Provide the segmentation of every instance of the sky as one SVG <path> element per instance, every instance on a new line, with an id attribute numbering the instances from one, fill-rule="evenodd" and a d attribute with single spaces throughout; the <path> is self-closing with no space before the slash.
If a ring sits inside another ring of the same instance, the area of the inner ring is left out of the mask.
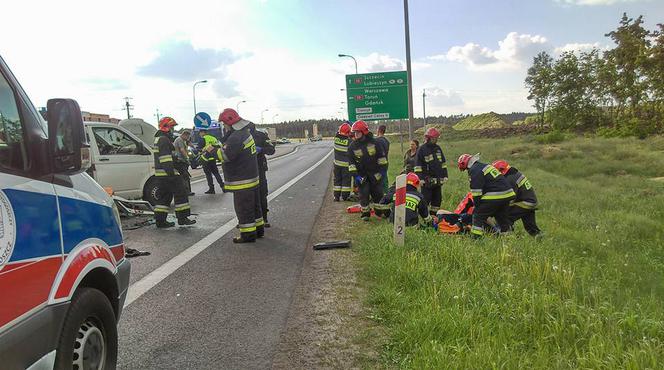
<path id="1" fill-rule="evenodd" d="M 37 1 L 25 0 L 3 5 L 3 19 L 0 23 L 0 52 L 36 106 L 44 106 L 50 97 L 76 98 L 83 110 L 125 119 L 124 97 L 131 97 L 132 116 L 156 124 L 156 114 L 169 115 L 187 126 L 194 122 L 193 84 L 201 79 L 209 81 L 196 86 L 196 108 L 215 117 L 226 107 L 238 107 L 242 116 L 259 124 L 310 118 L 345 118 L 344 74 L 355 73 L 352 59 L 338 57 L 339 53 L 354 55 L 360 73 L 405 70 L 403 0 L 191 0 Z M 623 11 L 633 18 L 643 14 L 649 30 L 664 22 L 664 0 L 409 0 L 414 106 L 414 116 L 422 116 L 422 91 L 426 90 L 427 116 L 466 113 L 532 111 L 523 80 L 534 55 L 543 50 L 558 56 L 562 51 L 612 47 L 605 34 L 616 28 Z"/>

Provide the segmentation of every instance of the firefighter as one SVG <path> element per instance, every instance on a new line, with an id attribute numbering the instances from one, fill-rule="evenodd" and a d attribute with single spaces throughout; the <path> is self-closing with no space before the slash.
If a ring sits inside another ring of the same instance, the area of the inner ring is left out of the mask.
<path id="1" fill-rule="evenodd" d="M 189 153 L 189 149 L 191 134 L 190 130 L 184 130 L 174 142 L 174 146 L 176 150 L 175 155 L 176 159 L 174 163 L 175 167 L 182 177 L 186 187 L 189 196 L 195 195 L 195 193 L 191 191 L 191 176 L 189 172 L 190 162 Z"/>
<path id="2" fill-rule="evenodd" d="M 384 136 L 386 131 L 386 126 L 381 124 L 378 128 L 377 133 L 375 140 L 382 148 L 383 152 L 385 156 L 389 161 L 389 153 L 390 143 L 388 139 Z M 389 165 L 389 162 L 388 163 L 381 174 L 383 177 L 382 184 L 384 194 L 388 189 L 388 178 L 387 174 Z"/>
<path id="3" fill-rule="evenodd" d="M 495 168 L 491 165 L 479 162 L 479 154 L 472 156 L 469 154 L 462 154 L 458 160 L 458 167 L 460 171 L 468 170 L 471 191 L 475 208 L 473 212 L 471 234 L 475 237 L 481 237 L 484 233 L 484 229 L 489 229 L 487 222 L 488 217 L 494 217 L 501 233 L 509 232 L 511 229 L 511 223 L 509 219 L 509 210 L 510 202 L 517 196 L 505 177 Z"/>
<path id="4" fill-rule="evenodd" d="M 423 227 L 432 225 L 433 218 L 429 213 L 428 207 L 424 201 L 423 196 L 419 191 L 420 185 L 420 178 L 414 173 L 411 172 L 407 174 L 406 181 L 406 201 L 405 206 L 406 210 L 405 221 L 406 226 L 414 226 L 419 225 Z M 395 187 L 391 187 L 386 197 L 389 197 L 391 206 L 390 218 L 393 223 L 394 221 L 394 211 L 396 195 L 395 192 Z"/>
<path id="5" fill-rule="evenodd" d="M 440 146 L 436 145 L 441 133 L 435 128 L 428 128 L 425 134 L 425 138 L 426 142 L 417 149 L 416 164 L 414 170 L 423 182 L 422 187 L 422 194 L 431 214 L 436 214 L 440 208 L 442 200 L 442 185 L 448 181 L 448 172 L 445 157 Z"/>
<path id="6" fill-rule="evenodd" d="M 348 148 L 350 144 L 351 126 L 348 122 L 344 122 L 339 128 L 334 140 L 334 201 L 348 200 L 351 192 L 351 178 L 348 169 L 349 165 L 348 158 Z"/>
<path id="7" fill-rule="evenodd" d="M 155 134 L 153 148 L 155 167 L 155 176 L 158 180 L 159 195 L 154 209 L 156 225 L 159 228 L 164 228 L 173 227 L 175 223 L 167 221 L 167 217 L 172 199 L 174 199 L 175 203 L 175 212 L 179 225 L 193 225 L 197 221 L 189 219 L 190 211 L 186 187 L 182 178 L 174 166 L 174 156 L 175 148 L 173 144 L 173 138 L 172 129 L 177 123 L 172 117 L 164 117 L 159 122 L 159 129 Z"/>
<path id="8" fill-rule="evenodd" d="M 521 219 L 525 229 L 531 236 L 537 236 L 542 232 L 537 225 L 536 220 L 535 213 L 538 203 L 534 189 L 527 177 L 503 160 L 497 160 L 491 164 L 500 171 L 503 176 L 507 179 L 516 194 L 515 200 L 510 204 L 509 215 L 512 224 Z"/>
<path id="9" fill-rule="evenodd" d="M 238 227 L 241 236 L 233 238 L 234 243 L 251 243 L 264 236 L 264 223 L 260 197 L 260 180 L 257 156 L 257 147 L 250 131 L 250 122 L 241 118 L 235 110 L 227 108 L 219 115 L 219 122 L 223 122 L 227 132 L 224 137 L 224 145 L 216 151 L 216 158 L 221 161 L 226 180 L 225 186 L 226 190 L 233 193 L 234 208 L 239 222 Z"/>
<path id="10" fill-rule="evenodd" d="M 209 189 L 204 194 L 216 194 L 213 176 L 215 177 L 223 192 L 225 192 L 224 182 L 219 172 L 217 165 L 217 159 L 213 156 L 201 156 L 202 165 L 206 178 Z M 214 152 L 221 146 L 217 138 L 209 133 L 207 128 L 200 128 L 199 135 L 204 139 L 204 144 L 202 152 Z"/>
<path id="11" fill-rule="evenodd" d="M 371 212 L 371 201 L 373 201 L 373 207 L 377 216 L 384 216 L 389 208 L 389 205 L 379 204 L 383 196 L 382 173 L 387 165 L 387 160 L 380 145 L 376 142 L 366 123 L 360 120 L 355 122 L 352 126 L 351 131 L 355 139 L 350 145 L 348 150 L 349 158 L 349 174 L 355 177 L 359 190 L 361 210 L 361 218 L 366 221 L 369 220 Z"/>
<path id="12" fill-rule="evenodd" d="M 268 184 L 266 174 L 268 170 L 268 165 L 266 155 L 271 155 L 275 154 L 275 146 L 271 143 L 267 134 L 261 131 L 257 130 L 254 123 L 249 123 L 250 131 L 256 144 L 258 166 L 260 182 L 260 196 L 262 215 L 263 215 L 264 227 L 270 227 L 267 216 L 268 212 Z"/>

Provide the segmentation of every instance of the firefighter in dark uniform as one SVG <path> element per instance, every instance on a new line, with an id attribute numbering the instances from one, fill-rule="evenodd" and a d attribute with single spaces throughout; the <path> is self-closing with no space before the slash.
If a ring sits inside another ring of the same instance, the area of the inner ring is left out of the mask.
<path id="1" fill-rule="evenodd" d="M 156 227 L 161 228 L 173 227 L 175 223 L 167 221 L 167 217 L 171 202 L 174 198 L 175 204 L 175 212 L 179 225 L 191 225 L 197 222 L 188 218 L 190 215 L 190 206 L 188 202 L 188 194 L 184 181 L 174 166 L 174 156 L 175 148 L 173 144 L 173 139 L 172 129 L 177 123 L 172 117 L 164 117 L 159 122 L 159 129 L 155 134 L 153 148 L 155 167 L 155 176 L 158 181 L 159 194 L 154 211 L 155 215 Z"/>
<path id="2" fill-rule="evenodd" d="M 470 182 L 470 189 L 472 194 L 475 207 L 472 218 L 472 224 L 471 234 L 475 237 L 481 237 L 484 233 L 484 229 L 489 229 L 487 222 L 488 217 L 494 217 L 501 233 L 509 232 L 511 229 L 511 223 L 509 217 L 509 212 L 510 202 L 515 199 L 516 195 L 506 178 L 495 168 L 491 165 L 479 162 L 479 154 L 472 156 L 469 154 L 462 154 L 458 160 L 458 167 L 461 171 L 468 170 Z"/>
<path id="3" fill-rule="evenodd" d="M 424 201 L 423 196 L 419 191 L 420 183 L 420 178 L 413 172 L 407 174 L 406 181 L 406 201 L 405 206 L 406 210 L 405 221 L 406 226 L 414 226 L 419 225 L 423 227 L 431 225 L 433 220 L 432 216 L 429 213 L 428 207 Z M 390 218 L 391 222 L 394 222 L 394 211 L 395 207 L 396 191 L 395 187 L 390 187 L 384 199 L 388 198 L 391 206 Z"/>
<path id="4" fill-rule="evenodd" d="M 266 155 L 275 155 L 275 146 L 271 143 L 267 134 L 256 129 L 254 123 L 249 123 L 250 131 L 254 139 L 256 145 L 258 166 L 260 183 L 260 200 L 264 224 L 264 227 L 270 227 L 267 216 L 268 212 L 268 184 L 266 174 L 268 170 L 268 164 Z"/>
<path id="5" fill-rule="evenodd" d="M 350 145 L 348 150 L 349 158 L 349 172 L 351 176 L 355 176 L 359 188 L 359 192 L 361 209 L 361 219 L 368 221 L 371 214 L 371 201 L 373 201 L 373 207 L 377 216 L 385 216 L 389 206 L 380 203 L 383 196 L 382 173 L 387 165 L 387 160 L 380 145 L 376 142 L 366 123 L 360 120 L 354 123 L 351 129 L 355 139 Z"/>
<path id="6" fill-rule="evenodd" d="M 224 183 L 217 166 L 217 160 L 212 156 L 200 156 L 202 165 L 209 189 L 204 194 L 215 194 L 214 179 L 216 179 L 220 186 L 223 192 L 225 192 Z M 208 131 L 208 128 L 201 128 L 199 132 L 204 141 L 203 152 L 213 153 L 222 146 L 221 145 L 215 136 L 211 135 Z"/>
<path id="7" fill-rule="evenodd" d="M 351 177 L 348 170 L 349 165 L 348 152 L 348 148 L 350 144 L 351 126 L 348 122 L 344 122 L 339 128 L 334 140 L 334 183 L 333 187 L 334 195 L 334 201 L 348 200 L 351 190 Z"/>
<path id="8" fill-rule="evenodd" d="M 509 216 L 512 224 L 521 219 L 525 229 L 531 236 L 537 236 L 542 232 L 537 225 L 535 213 L 538 203 L 534 189 L 527 177 L 503 160 L 497 160 L 491 164 L 502 173 L 509 182 L 516 194 L 516 197 L 510 206 Z"/>
<path id="9" fill-rule="evenodd" d="M 448 179 L 448 172 L 445 157 L 440 146 L 437 145 L 437 141 L 440 136 L 440 132 L 435 128 L 429 128 L 425 134 L 426 143 L 419 147 L 416 156 L 416 165 L 414 169 L 415 173 L 419 176 L 422 181 L 422 194 L 431 214 L 435 214 L 440 208 L 442 200 L 442 186 Z"/>
<path id="10" fill-rule="evenodd" d="M 241 119 L 235 110 L 226 108 L 219 116 L 219 122 L 223 122 L 226 131 L 223 146 L 214 153 L 216 159 L 222 162 L 222 166 L 225 177 L 225 190 L 233 193 L 234 207 L 238 222 L 238 228 L 240 232 L 240 236 L 233 238 L 234 243 L 248 243 L 264 236 L 264 223 L 260 200 L 260 179 L 258 165 L 256 145 L 250 131 L 251 122 Z M 209 151 L 206 155 L 211 155 Z"/>

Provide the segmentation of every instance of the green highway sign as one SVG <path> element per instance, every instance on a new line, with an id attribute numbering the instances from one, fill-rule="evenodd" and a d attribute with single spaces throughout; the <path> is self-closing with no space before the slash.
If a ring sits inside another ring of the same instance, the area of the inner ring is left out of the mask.
<path id="1" fill-rule="evenodd" d="M 404 119 L 408 119 L 408 106 L 407 71 L 397 71 L 395 72 L 386 72 L 363 74 L 346 75 L 346 85 L 348 116 L 350 121 L 363 120 L 383 120 Z"/>

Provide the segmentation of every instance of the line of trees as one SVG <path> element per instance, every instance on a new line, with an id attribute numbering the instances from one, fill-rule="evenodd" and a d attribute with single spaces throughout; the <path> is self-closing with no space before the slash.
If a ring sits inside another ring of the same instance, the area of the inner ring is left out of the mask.
<path id="1" fill-rule="evenodd" d="M 654 31 L 644 28 L 643 15 L 633 20 L 624 13 L 617 29 L 606 34 L 616 45 L 613 49 L 603 50 L 595 49 L 584 52 L 564 52 L 555 60 L 546 52 L 539 53 L 528 70 L 525 84 L 529 91 L 528 99 L 533 101 L 533 105 L 537 111 L 540 125 L 551 125 L 554 129 L 565 130 L 577 129 L 594 130 L 607 135 L 643 137 L 664 131 L 664 25 L 659 23 Z"/>

